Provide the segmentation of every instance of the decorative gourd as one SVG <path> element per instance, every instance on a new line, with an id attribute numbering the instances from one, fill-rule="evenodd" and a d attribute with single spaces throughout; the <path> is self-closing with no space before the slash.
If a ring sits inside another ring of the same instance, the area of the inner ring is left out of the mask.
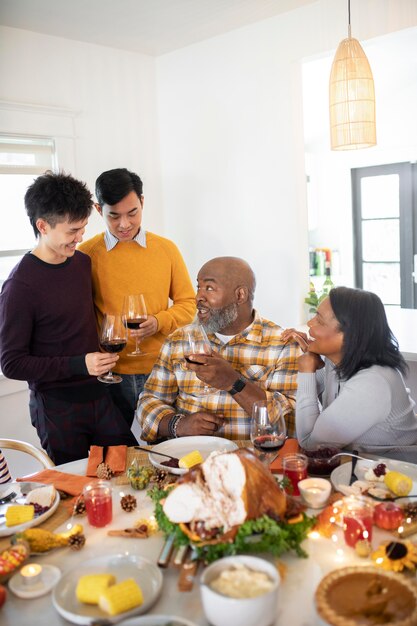
<path id="1" fill-rule="evenodd" d="M 148 486 L 151 479 L 154 474 L 154 472 L 152 468 L 139 465 L 138 459 L 134 459 L 127 471 L 127 476 L 129 480 L 131 487 L 136 490 L 143 490 Z"/>

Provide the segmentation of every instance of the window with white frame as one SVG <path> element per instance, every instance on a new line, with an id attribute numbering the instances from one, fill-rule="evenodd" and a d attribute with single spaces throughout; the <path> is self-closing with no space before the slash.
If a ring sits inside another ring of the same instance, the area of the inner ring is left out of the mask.
<path id="1" fill-rule="evenodd" d="M 38 176 L 48 170 L 57 170 L 55 145 L 53 138 L 39 138 L 19 136 L 0 135 L 0 211 L 3 227 L 0 231 L 0 286 L 4 281 L 12 269 L 23 255 L 34 246 L 36 240 L 24 207 L 24 196 L 28 187 Z"/>

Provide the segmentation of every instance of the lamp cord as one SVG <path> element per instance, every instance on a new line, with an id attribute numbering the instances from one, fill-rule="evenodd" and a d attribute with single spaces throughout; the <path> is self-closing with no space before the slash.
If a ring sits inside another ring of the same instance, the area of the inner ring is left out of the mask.
<path id="1" fill-rule="evenodd" d="M 348 0 L 348 37 L 351 38 L 351 13 L 350 0 Z"/>

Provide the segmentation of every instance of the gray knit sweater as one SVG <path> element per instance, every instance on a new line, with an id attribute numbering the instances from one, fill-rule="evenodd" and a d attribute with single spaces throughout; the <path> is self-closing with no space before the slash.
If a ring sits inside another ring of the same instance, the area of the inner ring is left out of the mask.
<path id="1" fill-rule="evenodd" d="M 297 437 L 301 446 L 311 449 L 322 443 L 333 443 L 342 448 L 356 448 L 363 452 L 380 453 L 395 451 L 388 456 L 416 462 L 417 458 L 417 418 L 413 410 L 415 403 L 411 398 L 400 373 L 391 367 L 374 366 L 360 371 L 347 381 L 339 381 L 333 364 L 327 358 L 325 368 L 313 373 L 299 373 L 296 406 L 296 425 Z"/>

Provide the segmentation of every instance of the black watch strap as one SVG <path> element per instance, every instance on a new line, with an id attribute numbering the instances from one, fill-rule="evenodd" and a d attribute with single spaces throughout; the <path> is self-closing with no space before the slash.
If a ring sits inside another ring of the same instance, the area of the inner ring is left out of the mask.
<path id="1" fill-rule="evenodd" d="M 233 396 L 238 393 L 242 391 L 246 385 L 246 381 L 242 378 L 238 378 L 234 383 L 232 387 L 228 392 L 229 394 Z"/>

